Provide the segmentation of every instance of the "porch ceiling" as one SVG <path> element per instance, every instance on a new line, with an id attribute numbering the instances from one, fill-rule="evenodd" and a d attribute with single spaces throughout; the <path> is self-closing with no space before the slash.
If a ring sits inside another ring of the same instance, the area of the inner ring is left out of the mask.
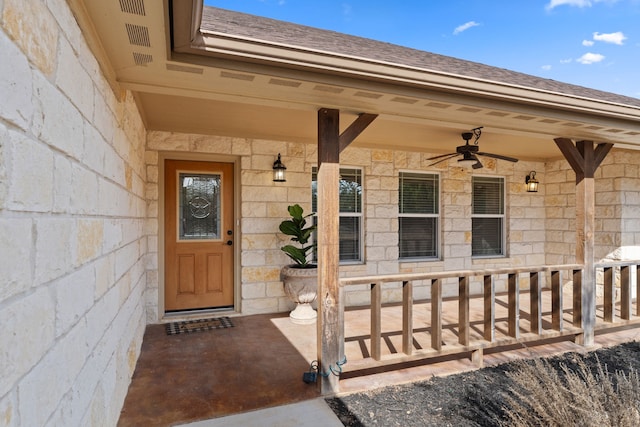
<path id="1" fill-rule="evenodd" d="M 552 138 L 565 137 L 615 143 L 616 147 L 640 149 L 640 108 L 485 81 L 367 62 L 359 58 L 346 58 L 248 40 L 236 40 L 214 33 L 201 33 L 190 28 L 195 15 L 198 20 L 202 0 L 180 1 L 171 12 L 169 1 L 115 0 L 70 0 L 71 5 L 105 73 L 115 81 L 114 87 L 128 89 L 133 92 L 148 129 L 315 143 L 317 139 L 316 111 L 321 107 L 341 109 L 341 124 L 344 128 L 361 112 L 380 114 L 352 145 L 383 148 L 399 148 L 437 153 L 450 152 L 463 143 L 459 133 L 483 125 L 482 150 L 529 160 L 542 160 L 562 157 Z"/>

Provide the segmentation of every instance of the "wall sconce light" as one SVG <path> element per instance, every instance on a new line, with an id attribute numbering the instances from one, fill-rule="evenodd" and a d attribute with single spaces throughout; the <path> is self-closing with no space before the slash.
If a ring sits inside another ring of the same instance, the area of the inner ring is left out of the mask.
<path id="1" fill-rule="evenodd" d="M 273 166 L 273 181 L 276 182 L 286 182 L 285 173 L 286 168 L 282 162 L 281 161 L 281 156 L 278 152 L 278 156 L 276 161 L 274 161 Z"/>
<path id="2" fill-rule="evenodd" d="M 536 171 L 532 171 L 526 176 L 525 180 L 527 191 L 528 192 L 538 192 L 538 188 L 539 182 L 535 177 L 536 175 Z"/>

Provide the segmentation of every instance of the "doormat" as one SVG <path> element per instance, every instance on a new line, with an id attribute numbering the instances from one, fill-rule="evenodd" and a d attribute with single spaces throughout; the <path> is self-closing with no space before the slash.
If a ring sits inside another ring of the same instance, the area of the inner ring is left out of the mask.
<path id="1" fill-rule="evenodd" d="M 197 320 L 174 322 L 166 324 L 166 331 L 167 335 L 186 334 L 190 333 L 207 331 L 215 329 L 228 328 L 234 326 L 229 317 L 222 317 L 218 318 L 213 318 Z"/>

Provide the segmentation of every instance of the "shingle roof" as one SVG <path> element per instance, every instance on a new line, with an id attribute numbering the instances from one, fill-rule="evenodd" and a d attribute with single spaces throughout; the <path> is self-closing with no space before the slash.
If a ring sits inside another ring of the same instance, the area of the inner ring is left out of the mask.
<path id="1" fill-rule="evenodd" d="M 202 29 L 213 32 L 310 49 L 335 54 L 341 54 L 417 68 L 427 71 L 433 71 L 509 84 L 630 106 L 640 107 L 640 99 L 538 77 L 497 67 L 418 50 L 384 42 L 296 24 L 213 7 L 205 7 L 203 11 Z"/>

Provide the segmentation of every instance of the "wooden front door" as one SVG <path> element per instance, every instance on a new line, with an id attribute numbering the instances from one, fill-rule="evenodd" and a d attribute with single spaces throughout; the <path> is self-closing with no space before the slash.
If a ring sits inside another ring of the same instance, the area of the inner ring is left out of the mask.
<path id="1" fill-rule="evenodd" d="M 233 164 L 192 161 L 167 160 L 165 166 L 165 311 L 176 311 L 213 308 L 232 307 L 234 302 L 234 251 L 233 246 L 235 242 L 234 219 L 234 183 Z"/>

